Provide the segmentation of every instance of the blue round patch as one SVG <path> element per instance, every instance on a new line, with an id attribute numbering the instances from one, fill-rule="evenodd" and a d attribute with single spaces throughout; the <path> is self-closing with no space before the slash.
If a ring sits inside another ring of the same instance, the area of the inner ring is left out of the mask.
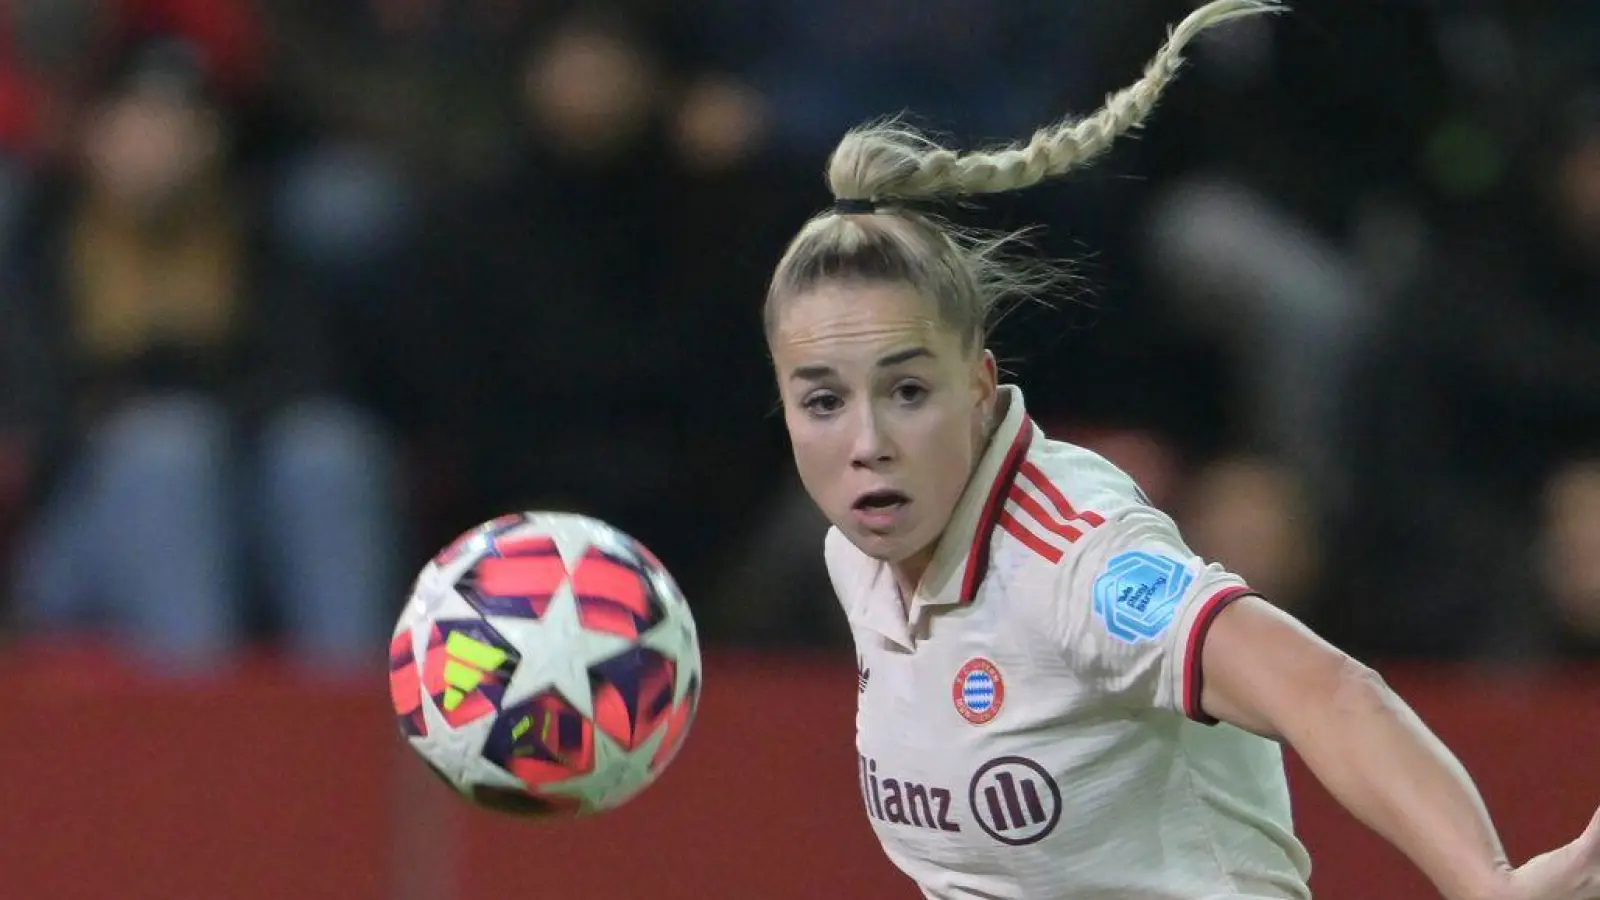
<path id="1" fill-rule="evenodd" d="M 1093 585 L 1093 609 L 1111 635 L 1119 640 L 1130 643 L 1157 638 L 1171 624 L 1194 576 L 1182 562 L 1167 556 L 1141 551 L 1129 551 L 1112 558 Z"/>

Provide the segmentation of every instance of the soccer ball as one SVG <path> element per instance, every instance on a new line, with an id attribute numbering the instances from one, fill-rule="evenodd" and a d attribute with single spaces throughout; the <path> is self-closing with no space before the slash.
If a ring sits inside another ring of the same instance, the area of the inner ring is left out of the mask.
<path id="1" fill-rule="evenodd" d="M 694 620 L 677 585 L 662 564 L 641 543 L 604 522 L 572 513 L 526 512 L 497 517 L 459 536 L 422 568 L 389 645 L 391 699 L 402 735 L 430 768 L 470 801 L 485 807 L 526 816 L 578 816 L 606 811 L 625 803 L 653 783 L 681 747 L 696 712 L 701 685 L 701 660 Z"/>

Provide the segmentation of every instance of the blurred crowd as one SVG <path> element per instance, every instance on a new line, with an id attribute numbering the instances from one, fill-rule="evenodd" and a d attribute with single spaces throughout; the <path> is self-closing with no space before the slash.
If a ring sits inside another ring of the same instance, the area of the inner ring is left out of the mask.
<path id="1" fill-rule="evenodd" d="M 510 509 L 566 508 L 605 518 L 645 541 L 678 575 L 710 644 L 837 648 L 846 638 L 821 565 L 822 523 L 794 480 L 759 322 L 765 280 L 791 233 L 828 202 L 820 174 L 828 150 L 850 124 L 897 112 L 965 146 L 1018 137 L 1133 80 L 1190 0 L 760 0 L 6 0 L 0 4 L 0 526 L 5 630 L 21 638 L 112 636 L 155 667 L 208 667 L 243 643 L 273 645 L 318 668 L 372 665 L 420 561 L 462 529 Z M 1373 659 L 1561 660 L 1600 652 L 1600 6 L 1586 0 L 1301 0 L 1291 16 L 1242 22 L 1206 39 L 1146 130 L 1066 182 L 951 213 L 965 225 L 1034 227 L 1037 251 L 1075 263 L 1074 293 L 1016 308 L 998 327 L 994 347 L 1047 432 L 1104 452 L 1180 522 L 1192 544 L 1352 651 Z"/>

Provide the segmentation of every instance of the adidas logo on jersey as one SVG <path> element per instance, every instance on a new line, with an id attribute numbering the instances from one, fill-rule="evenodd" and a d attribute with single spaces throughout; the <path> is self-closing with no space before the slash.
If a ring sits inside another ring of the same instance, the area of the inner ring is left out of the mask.
<path id="1" fill-rule="evenodd" d="M 958 832 L 962 829 L 951 817 L 952 793 L 950 789 L 887 777 L 879 778 L 877 761 L 858 754 L 860 785 L 865 806 L 870 817 L 888 823 L 932 830 Z"/>
<path id="2" fill-rule="evenodd" d="M 871 673 L 870 668 L 865 666 L 863 657 L 858 656 L 858 693 L 865 693 Z"/>

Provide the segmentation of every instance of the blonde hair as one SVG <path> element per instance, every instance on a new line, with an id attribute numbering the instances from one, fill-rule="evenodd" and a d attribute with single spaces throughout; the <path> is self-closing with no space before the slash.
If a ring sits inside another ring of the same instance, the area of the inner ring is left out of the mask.
<path id="1" fill-rule="evenodd" d="M 937 301 L 942 321 L 962 334 L 969 350 L 986 340 L 991 314 L 1003 298 L 1029 293 L 1050 281 L 1049 275 L 1010 264 L 1003 253 L 1017 235 L 989 237 L 955 227 L 903 205 L 1000 193 L 1026 188 L 1084 166 L 1106 151 L 1118 136 L 1143 124 L 1183 62 L 1182 53 L 1202 31 L 1233 19 L 1283 10 L 1278 0 L 1214 0 L 1191 13 L 1175 28 L 1138 81 L 1109 96 L 1101 110 L 1083 119 L 1065 119 L 1035 132 L 1029 141 L 986 151 L 960 152 L 940 146 L 921 133 L 893 118 L 850 129 L 832 153 L 825 175 L 837 205 L 808 222 L 790 244 L 775 270 L 766 298 L 765 321 L 768 338 L 775 332 L 777 303 L 833 280 L 902 283 Z"/>

